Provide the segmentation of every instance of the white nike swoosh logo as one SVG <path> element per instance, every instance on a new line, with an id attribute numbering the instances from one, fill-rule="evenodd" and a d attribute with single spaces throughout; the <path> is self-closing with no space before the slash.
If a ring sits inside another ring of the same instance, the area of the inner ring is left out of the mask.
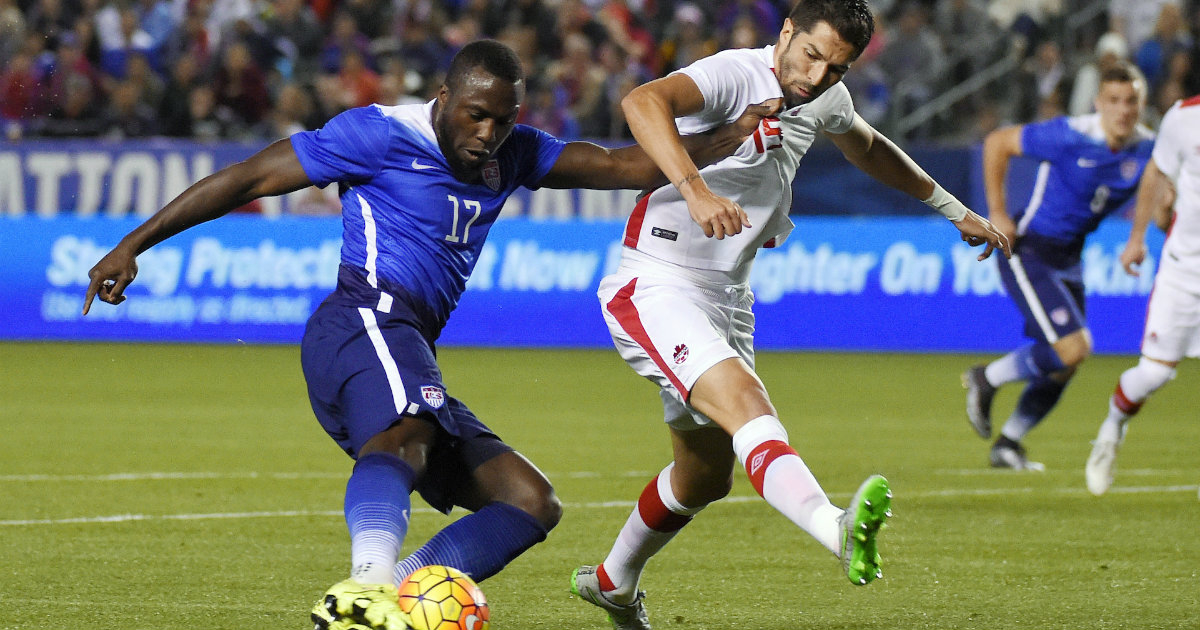
<path id="1" fill-rule="evenodd" d="M 1081 168 L 1093 168 L 1098 166 L 1098 161 L 1085 158 L 1079 158 L 1077 161 L 1077 165 Z"/>
<path id="2" fill-rule="evenodd" d="M 414 159 L 411 166 L 415 169 L 420 170 L 424 170 L 433 169 L 437 168 L 436 165 L 431 165 L 419 163 L 417 159 Z"/>

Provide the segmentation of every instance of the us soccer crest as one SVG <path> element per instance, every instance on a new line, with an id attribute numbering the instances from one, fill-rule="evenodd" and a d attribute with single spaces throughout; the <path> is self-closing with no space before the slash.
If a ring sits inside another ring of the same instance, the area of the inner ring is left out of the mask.
<path id="1" fill-rule="evenodd" d="M 423 398 L 430 407 L 437 409 L 441 407 L 445 402 L 445 394 L 442 388 L 435 386 L 422 386 L 420 391 Z"/>
<path id="2" fill-rule="evenodd" d="M 501 176 L 499 166 L 497 160 L 493 159 L 488 162 L 483 169 L 482 174 L 485 182 L 488 187 L 494 191 L 499 191 L 501 183 Z"/>
<path id="3" fill-rule="evenodd" d="M 1131 159 L 1122 162 L 1120 166 L 1120 172 L 1122 177 L 1127 180 L 1131 180 L 1137 177 L 1139 170 L 1139 161 Z"/>

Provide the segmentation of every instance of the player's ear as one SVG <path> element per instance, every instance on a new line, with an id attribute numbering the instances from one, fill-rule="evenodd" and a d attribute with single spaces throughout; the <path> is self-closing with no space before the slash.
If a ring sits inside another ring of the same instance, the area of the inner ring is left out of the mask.
<path id="1" fill-rule="evenodd" d="M 785 18 L 785 19 L 781 28 L 779 39 L 779 44 L 781 48 L 786 48 L 789 41 L 794 33 L 794 26 L 790 18 Z"/>

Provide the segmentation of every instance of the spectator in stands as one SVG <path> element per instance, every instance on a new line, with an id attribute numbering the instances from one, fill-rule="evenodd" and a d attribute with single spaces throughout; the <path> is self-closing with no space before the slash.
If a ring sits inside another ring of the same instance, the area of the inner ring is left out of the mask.
<path id="1" fill-rule="evenodd" d="M 1178 9 L 1182 10 L 1181 0 L 1110 0 L 1109 9 L 1110 31 L 1120 34 L 1124 39 L 1129 49 L 1137 51 L 1147 39 L 1151 38 L 1156 27 L 1156 22 L 1160 15 L 1164 5 L 1173 5 Z"/>
<path id="2" fill-rule="evenodd" d="M 364 35 L 370 40 L 375 40 L 391 34 L 391 27 L 395 21 L 395 17 L 393 3 L 389 0 L 342 0 L 339 6 L 341 11 L 349 15 L 355 24 L 356 30 Z"/>
<path id="3" fill-rule="evenodd" d="M 137 87 L 138 91 L 138 100 L 157 111 L 165 95 L 165 83 L 151 67 L 150 63 L 145 54 L 136 53 L 128 56 L 126 64 L 125 81 Z"/>
<path id="4" fill-rule="evenodd" d="M 484 8 L 479 14 L 482 31 L 486 36 L 501 39 L 515 39 L 527 42 L 534 50 L 547 51 L 556 49 L 560 44 L 556 28 L 557 14 L 541 0 L 483 0 Z M 527 74 L 533 69 L 526 67 Z"/>
<path id="5" fill-rule="evenodd" d="M 63 93 L 47 117 L 39 121 L 36 130 L 37 134 L 47 137 L 90 137 L 99 135 L 104 129 L 104 122 L 101 117 L 101 110 L 96 100 L 91 84 L 83 76 L 73 75 L 64 82 Z"/>
<path id="6" fill-rule="evenodd" d="M 1099 91 L 1100 77 L 1105 69 L 1118 65 L 1129 60 L 1128 46 L 1123 36 L 1115 32 L 1109 32 L 1101 36 L 1096 43 L 1093 59 L 1079 69 L 1076 74 L 1068 106 L 1068 114 L 1073 116 L 1091 113 L 1094 108 L 1095 98 Z"/>
<path id="7" fill-rule="evenodd" d="M 783 18 L 776 6 L 767 0 L 732 0 L 725 3 L 717 14 L 715 23 L 718 30 L 730 31 L 741 18 L 748 18 L 753 21 L 756 31 L 761 34 L 768 34 L 777 35 Z"/>
<path id="8" fill-rule="evenodd" d="M 16 121 L 24 125 L 33 120 L 41 111 L 40 77 L 35 73 L 33 59 L 26 51 L 19 51 L 13 56 L 4 72 L 0 77 L 0 116 L 7 121 Z"/>
<path id="9" fill-rule="evenodd" d="M 61 34 L 59 38 L 54 69 L 49 81 L 49 93 L 54 101 L 60 100 L 65 93 L 65 84 L 68 79 L 75 76 L 81 76 L 86 79 L 91 86 L 93 93 L 99 93 L 102 88 L 101 76 L 98 69 L 86 58 L 80 45 L 79 40 L 74 31 L 68 31 Z"/>
<path id="10" fill-rule="evenodd" d="M 217 105 L 226 107 L 233 115 L 239 128 L 244 130 L 261 122 L 271 107 L 270 98 L 267 90 L 265 73 L 253 63 L 248 47 L 240 41 L 233 41 L 225 49 L 221 58 L 221 64 L 215 73 L 214 86 Z"/>
<path id="11" fill-rule="evenodd" d="M 140 27 L 139 16 L 135 7 L 130 5 L 110 3 L 96 15 L 97 27 L 101 48 L 101 69 L 111 77 L 124 78 L 127 59 L 132 54 L 138 53 L 146 55 L 153 55 L 153 38 Z M 115 31 L 111 23 L 115 19 Z"/>
<path id="12" fill-rule="evenodd" d="M 707 26 L 704 13 L 692 2 L 684 2 L 677 5 L 673 18 L 665 27 L 665 36 L 659 48 L 662 62 L 658 72 L 660 76 L 686 66 L 699 59 L 709 56 L 718 51 L 718 43 Z"/>
<path id="13" fill-rule="evenodd" d="M 613 42 L 609 41 L 601 45 L 598 53 L 600 64 L 605 76 L 601 102 L 596 115 L 596 128 L 599 137 L 614 139 L 632 139 L 632 135 L 626 123 L 624 112 L 620 104 L 623 98 L 636 87 L 655 78 L 639 63 Z"/>
<path id="14" fill-rule="evenodd" d="M 42 34 L 46 40 L 46 48 L 53 49 L 57 48 L 59 36 L 72 29 L 73 21 L 72 15 L 65 8 L 62 0 L 37 0 L 28 13 L 27 23 L 29 31 Z"/>
<path id="15" fill-rule="evenodd" d="M 1010 41 L 1011 53 L 1021 58 L 1033 50 L 1045 34 L 1049 26 L 1060 18 L 1063 10 L 1063 0 L 989 0 L 988 13 L 997 26 L 1013 35 Z"/>
<path id="16" fill-rule="evenodd" d="M 129 80 L 125 80 L 118 83 L 109 96 L 108 105 L 102 117 L 103 135 L 111 139 L 142 138 L 156 135 L 158 131 L 156 112 L 151 106 L 140 100 L 142 88 L 137 84 Z"/>
<path id="17" fill-rule="evenodd" d="M 167 39 L 178 25 L 181 19 L 177 19 L 174 9 L 168 0 L 137 0 L 136 9 L 139 16 L 139 28 L 151 37 L 150 49 L 155 52 L 159 51 Z M 182 18 L 182 10 L 179 17 Z"/>
<path id="18" fill-rule="evenodd" d="M 216 93 L 209 84 L 199 84 L 189 92 L 189 115 L 190 131 L 188 135 L 195 139 L 203 141 L 215 141 L 231 137 L 242 128 L 229 108 L 218 103 Z"/>
<path id="19" fill-rule="evenodd" d="M 198 68 L 207 68 L 211 62 L 213 51 L 213 41 L 208 32 L 206 24 L 207 15 L 203 11 L 205 4 L 201 2 L 189 6 L 184 19 L 172 32 L 164 42 L 161 53 L 162 61 L 168 69 L 174 68 L 179 61 L 186 57 L 191 59 L 196 63 Z"/>
<path id="20" fill-rule="evenodd" d="M 595 18 L 586 4 L 581 0 L 563 0 L 558 4 L 557 15 L 557 47 L 546 51 L 539 51 L 553 59 L 561 59 L 569 54 L 566 49 L 568 37 L 578 34 L 585 37 L 593 48 L 609 38 L 608 29 Z"/>
<path id="21" fill-rule="evenodd" d="M 1136 50 L 1134 60 L 1146 79 L 1152 94 L 1156 94 L 1164 79 L 1167 71 L 1167 65 L 1176 51 L 1188 51 L 1192 44 L 1191 38 L 1184 28 L 1183 16 L 1179 6 L 1169 3 L 1162 6 L 1152 34 Z"/>
<path id="22" fill-rule="evenodd" d="M 580 127 L 567 106 L 567 94 L 561 85 L 555 81 L 541 80 L 535 77 L 530 77 L 526 101 L 519 113 L 518 122 L 538 128 L 564 140 L 571 140 L 580 137 Z"/>
<path id="23" fill-rule="evenodd" d="M 379 75 L 366 66 L 364 59 L 359 51 L 352 49 L 345 51 L 337 77 L 343 97 L 343 102 L 346 109 L 353 107 L 363 107 L 380 101 L 381 92 Z"/>
<path id="24" fill-rule="evenodd" d="M 160 131 L 165 135 L 175 137 L 186 137 L 192 134 L 191 103 L 191 91 L 201 83 L 201 60 L 189 55 L 182 55 L 174 62 L 164 95 L 159 107 Z"/>
<path id="25" fill-rule="evenodd" d="M 999 39 L 998 30 L 989 18 L 981 0 L 950 0 L 937 3 L 933 21 L 934 31 L 941 39 L 950 65 L 950 78 L 956 83 L 965 81 L 996 58 L 994 45 Z"/>
<path id="26" fill-rule="evenodd" d="M 19 46 L 25 34 L 27 21 L 16 0 L 0 0 L 0 68 L 4 68 Z"/>
<path id="27" fill-rule="evenodd" d="M 889 33 L 890 38 L 886 48 L 880 56 L 880 64 L 891 84 L 892 106 L 899 107 L 901 115 L 910 113 L 933 98 L 943 71 L 942 66 L 944 59 L 940 41 L 928 24 L 926 9 L 918 3 L 911 1 L 903 6 L 895 29 Z"/>
<path id="28" fill-rule="evenodd" d="M 1065 114 L 1065 104 L 1061 96 L 1061 86 L 1066 79 L 1066 67 L 1058 43 L 1052 40 L 1045 40 L 1038 45 L 1033 55 L 1022 64 L 1018 74 L 1019 94 L 1013 115 L 1019 121 L 1044 120 L 1045 114 L 1058 109 L 1062 110 L 1048 117 Z"/>
<path id="29" fill-rule="evenodd" d="M 321 71 L 328 74 L 337 74 L 346 51 L 353 50 L 358 51 L 367 64 L 373 67 L 374 63 L 370 49 L 370 40 L 362 33 L 357 30 L 357 26 L 353 16 L 346 12 L 340 10 L 334 17 L 329 34 L 325 39 L 321 57 Z"/>
<path id="30" fill-rule="evenodd" d="M 318 70 L 318 62 L 325 36 L 322 28 L 311 8 L 307 6 L 303 0 L 271 0 L 271 11 L 264 19 L 265 32 L 283 56 L 291 62 L 293 80 L 304 82 L 311 81 Z"/>
<path id="31" fill-rule="evenodd" d="M 447 58 L 445 45 L 435 33 L 431 24 L 424 22 L 410 22 L 405 27 L 401 35 L 400 44 L 398 52 L 408 67 L 420 73 L 430 83 L 429 79 L 445 71 Z"/>
<path id="32" fill-rule="evenodd" d="M 546 76 L 563 87 L 566 94 L 566 105 L 571 115 L 579 124 L 581 134 L 585 137 L 594 137 L 604 134 L 607 130 L 598 119 L 602 99 L 604 94 L 605 72 L 593 61 L 593 48 L 589 39 L 580 32 L 574 32 L 567 35 L 564 42 L 564 54 L 562 58 L 551 63 L 547 69 Z"/>
<path id="33" fill-rule="evenodd" d="M 383 71 L 380 81 L 380 103 L 387 105 L 397 105 L 424 102 L 422 98 L 414 95 L 420 91 L 422 80 L 419 74 L 408 69 L 401 58 L 397 56 L 389 56 L 383 63 Z"/>

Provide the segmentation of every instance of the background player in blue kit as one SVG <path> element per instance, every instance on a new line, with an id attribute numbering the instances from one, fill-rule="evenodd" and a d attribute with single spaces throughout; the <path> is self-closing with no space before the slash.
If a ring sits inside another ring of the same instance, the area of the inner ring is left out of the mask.
<path id="1" fill-rule="evenodd" d="M 983 166 L 990 221 L 1014 243 L 1012 258 L 997 260 L 1005 288 L 1025 318 L 1025 334 L 1034 341 L 984 366 L 973 366 L 963 375 L 969 421 L 981 438 L 991 438 L 991 402 L 998 387 L 1020 379 L 1028 382 L 1014 410 L 991 449 L 990 464 L 996 467 L 1041 470 L 1042 464 L 1029 461 L 1020 440 L 1052 410 L 1075 371 L 1091 352 L 1092 342 L 1085 315 L 1081 257 L 1085 237 L 1133 195 L 1154 143 L 1151 132 L 1139 124 L 1146 97 L 1146 84 L 1129 65 L 1117 65 L 1103 72 L 1095 113 L 1000 129 L 985 138 Z M 1010 159 L 1021 154 L 1041 160 L 1032 197 L 1025 208 L 1011 217 L 1007 210 L 1004 185 Z"/>
<path id="2" fill-rule="evenodd" d="M 561 506 L 548 479 L 531 463 L 493 434 L 466 406 L 445 391 L 433 344 L 463 291 L 487 235 L 508 196 L 518 187 L 646 188 L 665 180 L 653 162 L 636 146 L 610 150 L 584 142 L 565 143 L 541 131 L 514 123 L 524 94 L 523 74 L 516 53 L 500 43 L 484 40 L 467 45 L 455 56 L 437 99 L 427 104 L 355 108 L 337 116 L 317 131 L 298 133 L 195 184 L 123 239 L 91 271 L 84 309 L 86 315 L 94 298 L 117 305 L 137 272 L 135 256 L 176 233 L 223 215 L 254 199 L 337 182 L 343 209 L 343 242 L 337 288 L 309 319 L 300 350 L 312 408 L 324 428 L 356 462 L 345 492 L 345 514 L 351 537 L 352 577 L 333 586 L 312 612 L 318 628 L 407 628 L 407 619 L 397 606 L 395 585 L 425 564 L 449 564 L 482 581 L 544 537 L 560 518 Z M 447 512 L 456 504 L 473 512 L 450 524 L 405 560 L 396 563 L 407 528 L 413 488 L 434 508 Z M 688 139 L 698 161 L 709 162 L 729 154 L 779 105 L 748 107 L 746 115 L 709 136 Z M 716 196 L 704 202 L 726 221 L 744 221 L 740 207 Z"/>

